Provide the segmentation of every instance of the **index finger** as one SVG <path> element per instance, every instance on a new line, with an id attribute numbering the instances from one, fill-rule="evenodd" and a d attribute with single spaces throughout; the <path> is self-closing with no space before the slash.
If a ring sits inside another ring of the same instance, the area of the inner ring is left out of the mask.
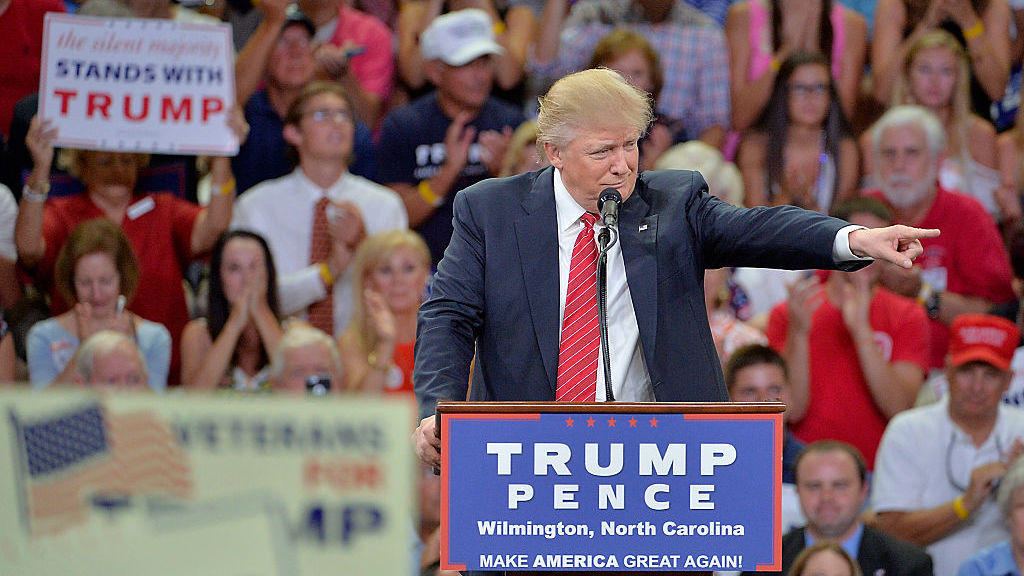
<path id="1" fill-rule="evenodd" d="M 938 237 L 941 233 L 940 229 L 925 229 L 903 226 L 900 230 L 900 239 L 912 239 L 933 238 Z"/>
<path id="2" fill-rule="evenodd" d="M 471 119 L 471 115 L 467 112 L 459 112 L 452 121 L 452 127 L 454 130 L 457 125 L 459 132 Z"/>

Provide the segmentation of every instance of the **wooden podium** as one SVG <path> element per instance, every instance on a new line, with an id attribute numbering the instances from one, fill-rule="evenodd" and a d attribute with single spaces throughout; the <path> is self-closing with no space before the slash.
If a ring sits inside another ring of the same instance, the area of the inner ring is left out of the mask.
<path id="1" fill-rule="evenodd" d="M 781 566 L 780 502 L 784 403 L 674 403 L 438 402 L 436 428 L 442 441 L 441 568 L 475 571 L 634 573 L 724 570 L 778 570 Z"/>

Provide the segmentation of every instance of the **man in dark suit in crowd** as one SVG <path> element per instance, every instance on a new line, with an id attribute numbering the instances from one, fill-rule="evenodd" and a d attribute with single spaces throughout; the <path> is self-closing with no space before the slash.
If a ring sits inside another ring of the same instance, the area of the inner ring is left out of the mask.
<path id="1" fill-rule="evenodd" d="M 864 459 L 854 446 L 842 442 L 825 440 L 810 444 L 798 455 L 796 466 L 796 484 L 801 506 L 807 519 L 807 527 L 791 530 L 782 539 L 782 572 L 773 574 L 787 574 L 800 551 L 820 540 L 831 540 L 841 545 L 859 564 L 862 574 L 869 576 L 933 576 L 932 559 L 920 548 L 864 524 L 859 517 L 869 490 Z M 771 575 L 764 572 L 750 572 L 743 574 Z"/>
<path id="2" fill-rule="evenodd" d="M 690 171 L 638 172 L 638 140 L 651 121 L 649 98 L 610 69 L 591 69 L 559 79 L 541 101 L 537 138 L 552 166 L 536 172 L 478 183 L 460 192 L 454 200 L 454 234 L 439 266 L 428 301 L 420 308 L 414 378 L 422 422 L 413 437 L 421 460 L 438 467 L 440 442 L 434 434 L 435 401 L 467 398 L 470 360 L 476 358 L 470 398 L 479 401 L 605 401 L 605 380 L 601 370 L 595 282 L 598 197 L 609 187 L 619 192 L 623 200 L 608 259 L 609 364 L 615 401 L 728 401 L 728 396 L 706 316 L 702 284 L 705 269 L 732 266 L 853 269 L 867 264 L 861 258 L 881 258 L 908 267 L 921 249 L 919 239 L 939 233 L 897 226 L 871 230 L 793 207 L 742 209 L 711 196 L 701 175 Z"/>

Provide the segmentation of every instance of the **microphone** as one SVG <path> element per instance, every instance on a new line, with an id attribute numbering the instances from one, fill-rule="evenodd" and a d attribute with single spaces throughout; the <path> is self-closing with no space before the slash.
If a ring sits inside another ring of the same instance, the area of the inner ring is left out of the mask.
<path id="1" fill-rule="evenodd" d="M 623 202 L 621 195 L 616 189 L 608 187 L 602 191 L 598 201 L 598 207 L 600 211 L 602 223 L 606 226 L 613 226 L 617 225 L 619 205 Z"/>

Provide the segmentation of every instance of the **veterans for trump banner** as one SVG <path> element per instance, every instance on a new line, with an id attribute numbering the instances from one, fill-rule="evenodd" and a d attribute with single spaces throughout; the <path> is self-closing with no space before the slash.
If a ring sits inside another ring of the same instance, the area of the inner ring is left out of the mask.
<path id="1" fill-rule="evenodd" d="M 234 59 L 230 28 L 227 24 L 195 24 L 156 19 L 109 19 L 50 13 L 45 18 L 40 84 L 39 117 L 53 121 L 58 129 L 55 144 L 63 147 L 134 152 L 234 155 L 240 145 L 227 124 L 227 112 L 234 103 Z"/>
<path id="2" fill-rule="evenodd" d="M 0 462 L 0 555 L 0 574 L 94 574 L 201 575 L 206 574 L 291 575 L 331 573 L 362 574 L 410 574 L 412 570 L 412 501 L 416 467 L 407 442 L 415 415 L 410 403 L 392 399 L 205 396 L 102 395 L 70 390 L 48 390 L 44 393 L 8 392 L 0 399 Z"/>
<path id="3" fill-rule="evenodd" d="M 579 413 L 456 413 L 441 412 L 442 465 L 442 568 L 466 570 L 642 571 L 727 570 L 778 570 L 781 564 L 780 511 L 782 427 L 780 414 L 694 414 L 635 412 Z"/>

